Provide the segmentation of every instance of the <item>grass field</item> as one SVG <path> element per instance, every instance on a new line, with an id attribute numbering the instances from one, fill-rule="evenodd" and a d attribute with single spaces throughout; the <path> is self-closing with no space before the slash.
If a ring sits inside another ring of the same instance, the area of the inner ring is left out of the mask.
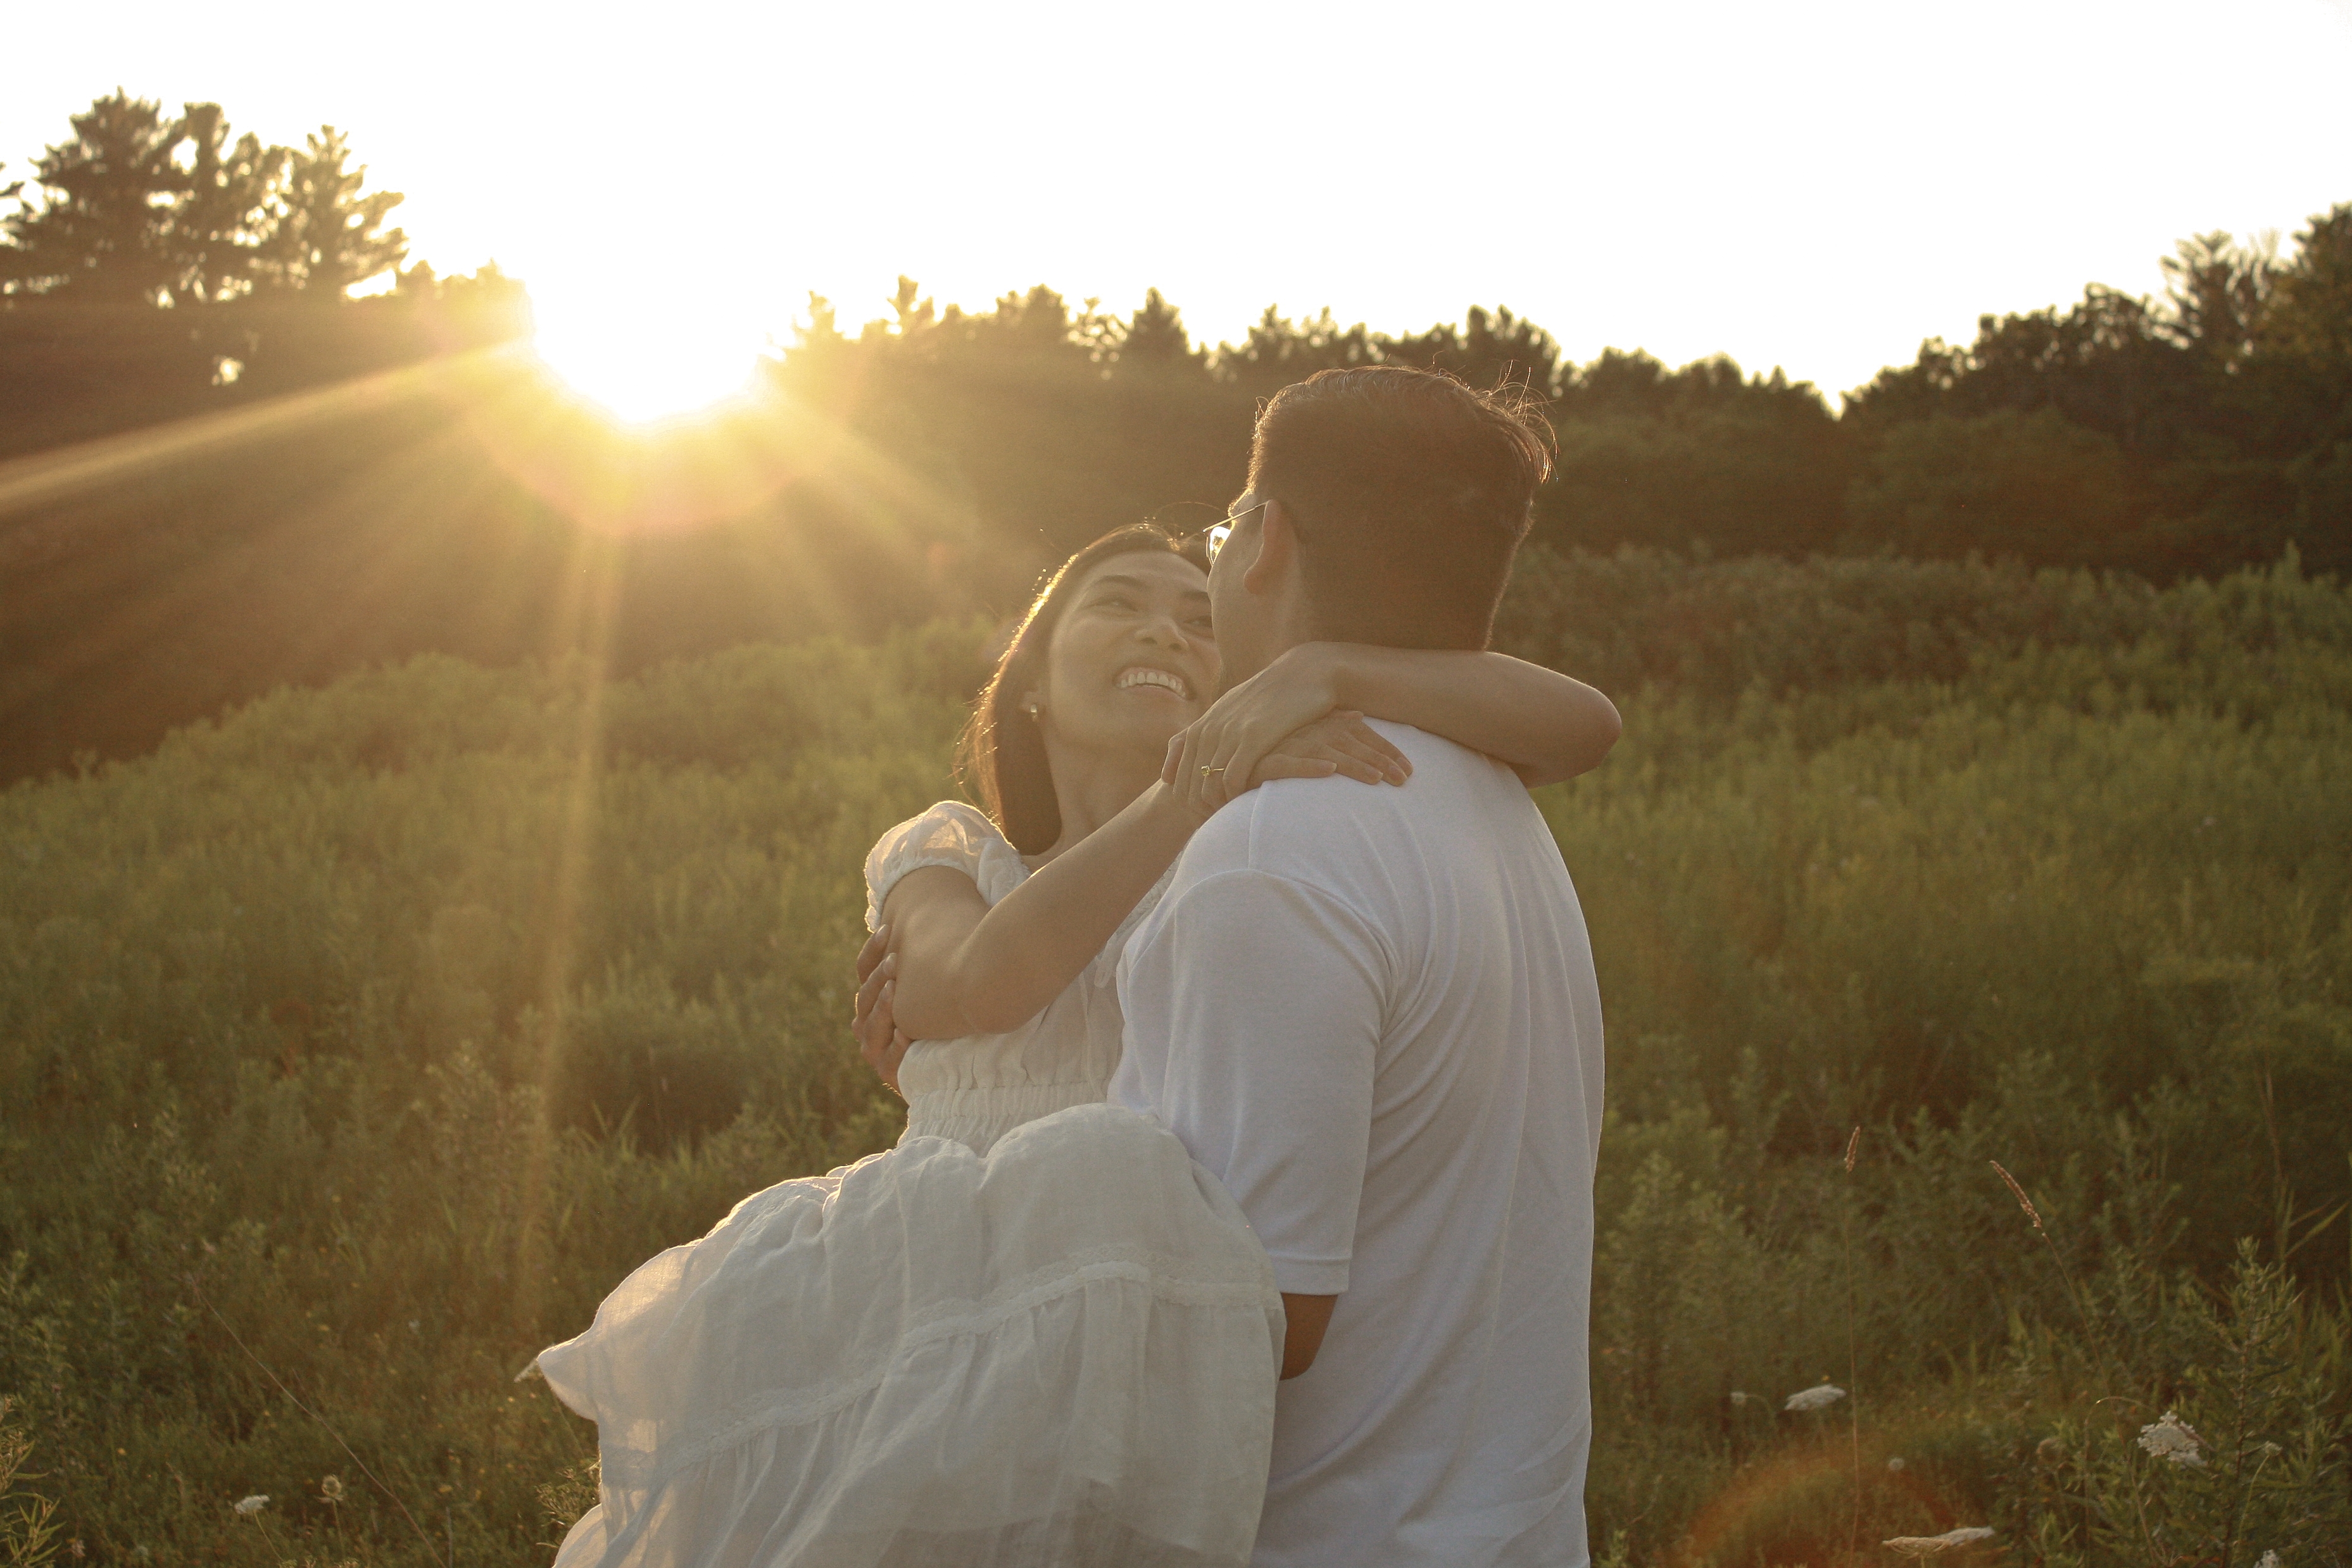
<path id="1" fill-rule="evenodd" d="M 1887 561 L 1712 562 L 1632 553 L 1528 559 L 1502 626 L 1504 645 L 1593 679 L 1621 699 L 1627 737 L 1602 770 L 1539 798 L 1587 905 L 1609 1019 L 1612 1119 L 1601 1158 L 1595 1313 L 1594 1552 L 1606 1563 L 1895 1562 L 1882 1539 L 1991 1527 L 1952 1562 L 2284 1564 L 2352 1562 L 2347 1205 L 2352 1176 L 2352 594 L 2281 568 L 2158 592 L 2127 581 Z M 988 628 L 957 622 L 872 646 L 751 647 L 606 685 L 583 667 L 493 671 L 432 658 L 265 700 L 131 761 L 0 794 L 0 1385 L 24 1458 L 0 1512 L 0 1561 L 408 1564 L 543 1560 L 593 1437 L 519 1371 L 645 1255 L 699 1233 L 747 1191 L 886 1145 L 898 1127 L 844 1028 L 863 852 L 881 829 L 946 792 L 944 758 Z"/>

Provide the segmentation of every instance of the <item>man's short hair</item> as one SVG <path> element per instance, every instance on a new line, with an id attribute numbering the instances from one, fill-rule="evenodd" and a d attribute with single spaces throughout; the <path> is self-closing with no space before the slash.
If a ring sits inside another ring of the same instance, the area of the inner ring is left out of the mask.
<path id="1" fill-rule="evenodd" d="M 1445 372 L 1400 366 L 1328 370 L 1281 390 L 1261 409 L 1253 442 L 1249 487 L 1257 499 L 1279 499 L 1293 517 L 1299 538 L 1302 575 L 1317 637 L 1403 647 L 1485 648 L 1517 549 L 1529 525 L 1533 493 L 1550 470 L 1551 432 L 1538 398 L 1517 387 L 1478 392 Z"/>

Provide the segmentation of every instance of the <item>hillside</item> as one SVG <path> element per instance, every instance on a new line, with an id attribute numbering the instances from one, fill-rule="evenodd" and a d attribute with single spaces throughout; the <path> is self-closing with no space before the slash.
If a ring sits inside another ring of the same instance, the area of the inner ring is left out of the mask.
<path id="1" fill-rule="evenodd" d="M 1609 1563 L 1843 1561 L 1852 1541 L 1981 1524 L 2095 1563 L 2126 1560 L 2099 1510 L 2154 1509 L 2185 1537 L 2223 1517 L 2300 1563 L 2349 1540 L 2342 1211 L 2352 1185 L 2352 593 L 2284 565 L 2158 591 L 2130 580 L 1887 560 L 1713 562 L 1636 551 L 1529 556 L 1504 622 L 1508 645 L 1600 681 L 1622 701 L 1627 738 L 1597 774 L 1541 796 L 1594 931 L 1612 1053 L 1596 1284 L 1594 1545 Z M 495 669 L 435 655 L 268 697 L 132 760 L 0 793 L 0 1375 L 65 1529 L 105 1562 L 524 1560 L 575 1500 L 591 1436 L 516 1372 L 645 1255 L 700 1232 L 748 1190 L 884 1146 L 898 1123 L 845 1038 L 862 853 L 879 830 L 945 791 L 945 751 L 990 623 L 964 618 L 854 643 L 750 646 L 604 681 L 583 661 Z M 2257 1484 L 2148 1460 L 2132 1433 L 2174 1405 L 2213 1442 L 2292 1454 Z M 1779 1406 L 1827 1377 L 1848 1392 L 1824 1415 Z M 1989 1165 L 1998 1158 L 2034 1199 L 2046 1240 Z M 2221 1375 L 2258 1353 L 2259 1380 Z"/>

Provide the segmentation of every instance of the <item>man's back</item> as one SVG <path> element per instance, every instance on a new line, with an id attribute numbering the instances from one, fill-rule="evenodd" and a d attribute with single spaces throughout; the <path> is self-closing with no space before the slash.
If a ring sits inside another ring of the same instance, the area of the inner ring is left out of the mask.
<path id="1" fill-rule="evenodd" d="M 1586 1555 L 1581 1493 L 1590 1432 L 1587 1352 L 1591 1169 L 1601 1115 L 1601 1019 L 1584 925 L 1559 852 L 1516 777 L 1486 758 L 1417 730 L 1382 724 L 1416 768 L 1402 790 L 1337 779 L 1269 784 L 1225 808 L 1194 838 L 1161 904 L 1131 941 L 1120 972 L 1128 1036 L 1111 1100 L 1160 1117 L 1229 1188 L 1265 1243 L 1286 1293 L 1339 1297 L 1314 1367 L 1280 1389 L 1272 1479 L 1256 1559 L 1261 1564 L 1581 1563 Z"/>

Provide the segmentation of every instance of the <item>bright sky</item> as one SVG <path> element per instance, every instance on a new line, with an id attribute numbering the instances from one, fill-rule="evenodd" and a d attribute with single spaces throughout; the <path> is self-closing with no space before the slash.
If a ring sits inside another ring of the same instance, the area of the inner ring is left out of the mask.
<path id="1" fill-rule="evenodd" d="M 323 120 L 343 127 L 376 185 L 400 190 L 414 255 L 448 272 L 493 257 L 531 287 L 549 353 L 590 379 L 605 311 L 641 313 L 605 376 L 716 392 L 767 333 L 785 334 L 811 289 L 835 298 L 845 324 L 877 316 L 901 271 L 945 302 L 976 305 L 1037 282 L 1126 311 L 1157 285 L 1208 341 L 1238 337 L 1267 303 L 1400 331 L 1459 319 L 1469 303 L 1507 304 L 1551 329 L 1579 361 L 1613 344 L 1678 363 L 1717 351 L 1841 392 L 1936 335 L 1967 340 L 1979 314 L 2072 301 L 2088 281 L 2153 292 L 2158 256 L 2192 231 L 2292 231 L 2352 192 L 2352 0 L 1973 0 L 1625 5 L 1624 0 L 1375 8 L 1344 4 L 999 5 L 465 4 L 334 7 L 251 0 L 233 18 L 152 0 L 14 8 L 5 25 L 13 79 L 0 110 L 4 183 L 101 92 L 221 102 L 236 128 L 289 143 Z"/>

